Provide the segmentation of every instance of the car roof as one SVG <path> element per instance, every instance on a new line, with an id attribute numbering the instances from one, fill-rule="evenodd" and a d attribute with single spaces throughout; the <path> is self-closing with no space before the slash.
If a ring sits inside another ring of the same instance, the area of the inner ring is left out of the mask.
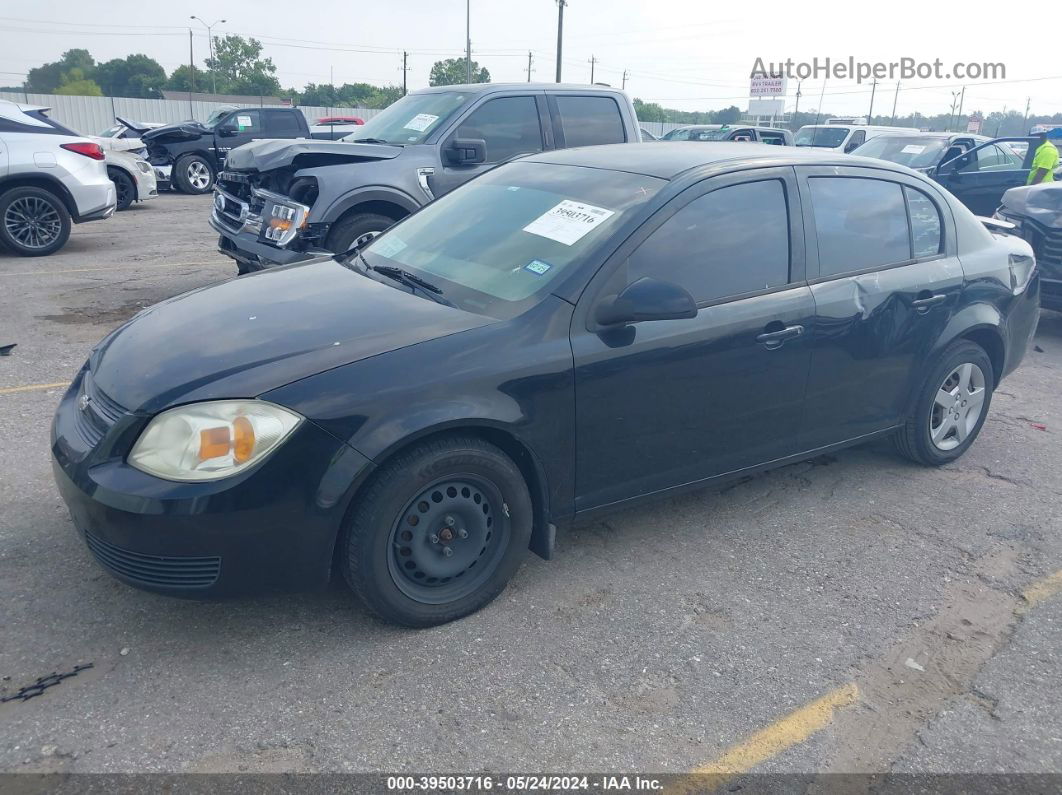
<path id="1" fill-rule="evenodd" d="M 486 83 L 460 84 L 430 87 L 418 89 L 408 93 L 418 94 L 454 91 L 465 93 L 485 93 L 499 91 L 524 91 L 528 90 L 539 91 L 544 90 L 555 91 L 577 91 L 583 93 L 607 93 L 618 94 L 623 93 L 620 89 L 602 85 L 571 84 L 534 82 L 516 82 L 514 83 Z"/>
<path id="2" fill-rule="evenodd" d="M 734 165 L 746 164 L 757 167 L 804 165 L 842 165 L 867 167 L 911 173 L 908 169 L 886 161 L 813 148 L 785 147 L 760 143 L 704 142 L 692 147 L 686 142 L 652 142 L 603 145 L 551 151 L 525 157 L 522 161 L 594 168 L 635 173 L 670 180 L 692 169 L 723 162 Z"/>

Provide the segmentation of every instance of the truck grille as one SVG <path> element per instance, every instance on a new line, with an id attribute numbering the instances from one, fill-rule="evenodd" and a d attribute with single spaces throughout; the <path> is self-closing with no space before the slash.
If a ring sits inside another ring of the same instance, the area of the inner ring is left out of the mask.
<path id="1" fill-rule="evenodd" d="M 127 550 L 109 543 L 85 531 L 86 544 L 97 560 L 105 569 L 135 583 L 151 586 L 161 586 L 173 589 L 194 589 L 207 588 L 215 583 L 220 573 L 221 557 L 181 557 L 148 555 Z"/>
<path id="2" fill-rule="evenodd" d="M 235 232 L 239 232 L 247 217 L 248 205 L 225 191 L 219 188 L 215 190 L 214 212 L 218 222 Z"/>
<path id="3" fill-rule="evenodd" d="M 114 424 L 128 411 L 107 395 L 95 385 L 90 372 L 85 372 L 77 400 L 77 410 L 74 425 L 76 431 L 89 448 L 95 448 Z"/>

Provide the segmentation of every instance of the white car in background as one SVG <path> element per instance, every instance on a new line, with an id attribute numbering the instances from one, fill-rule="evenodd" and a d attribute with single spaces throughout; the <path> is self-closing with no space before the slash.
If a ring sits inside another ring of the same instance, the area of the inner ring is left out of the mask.
<path id="1" fill-rule="evenodd" d="M 109 218 L 116 210 L 116 190 L 108 175 L 102 147 L 47 117 L 48 108 L 0 101 L 0 244 L 22 256 L 41 256 L 54 253 L 66 244 L 73 224 Z"/>
<path id="2" fill-rule="evenodd" d="M 158 197 L 158 188 L 156 176 L 152 167 L 145 157 L 147 149 L 133 128 L 126 123 L 121 123 L 103 132 L 108 133 L 119 130 L 115 135 L 85 136 L 100 145 L 105 153 L 108 174 L 116 188 L 118 212 L 124 210 L 136 202 Z"/>

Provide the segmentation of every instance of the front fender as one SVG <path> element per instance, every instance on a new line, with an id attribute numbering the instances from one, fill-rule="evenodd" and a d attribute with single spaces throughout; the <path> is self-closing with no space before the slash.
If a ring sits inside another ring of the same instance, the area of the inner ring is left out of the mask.
<path id="1" fill-rule="evenodd" d="M 315 222 L 322 223 L 333 223 L 350 209 L 360 204 L 371 202 L 385 202 L 398 206 L 407 214 L 413 213 L 421 206 L 414 197 L 404 192 L 388 186 L 378 185 L 371 185 L 362 187 L 341 195 L 331 201 L 320 215 L 314 218 Z"/>

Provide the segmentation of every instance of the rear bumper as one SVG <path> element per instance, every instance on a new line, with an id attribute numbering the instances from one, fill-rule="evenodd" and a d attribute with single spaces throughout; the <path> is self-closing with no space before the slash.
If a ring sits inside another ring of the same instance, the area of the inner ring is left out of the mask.
<path id="1" fill-rule="evenodd" d="M 92 202 L 87 204 L 87 209 L 72 217 L 75 223 L 82 223 L 109 218 L 115 212 L 117 200 L 115 187 L 108 177 L 106 185 L 97 186 L 99 190 L 93 191 Z M 79 193 L 79 210 L 86 197 L 87 190 L 81 189 Z"/>
<path id="2" fill-rule="evenodd" d="M 1016 297 L 1016 302 L 1007 317 L 1006 326 L 1008 346 L 1002 375 L 1005 376 L 1012 372 L 1019 366 L 1032 342 L 1037 329 L 1041 302 L 1041 279 L 1036 271 L 1025 291 Z"/>
<path id="3" fill-rule="evenodd" d="M 67 505 L 75 527 L 100 565 L 116 578 L 135 587 L 178 597 L 209 598 L 265 591 L 305 590 L 324 586 L 330 577 L 333 548 L 355 484 L 371 469 L 370 461 L 307 420 L 263 463 L 246 474 L 206 483 L 180 483 L 153 477 L 126 464 L 121 440 L 132 438 L 146 419 L 126 416 L 94 446 L 88 445 L 78 427 L 80 375 L 57 409 L 52 436 L 52 464 L 58 490 Z"/>

